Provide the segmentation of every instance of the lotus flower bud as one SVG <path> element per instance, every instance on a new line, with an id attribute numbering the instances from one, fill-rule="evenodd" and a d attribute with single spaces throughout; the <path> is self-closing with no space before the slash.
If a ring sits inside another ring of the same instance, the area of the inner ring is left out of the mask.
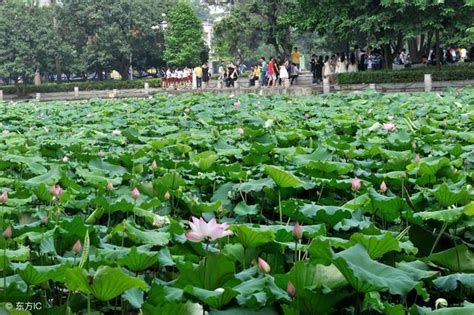
<path id="1" fill-rule="evenodd" d="M 49 219 L 47 215 L 45 216 L 44 216 L 41 218 L 42 224 L 43 222 L 46 226 L 48 223 Z"/>
<path id="2" fill-rule="evenodd" d="M 242 128 L 238 128 L 237 130 L 237 134 L 241 136 L 244 134 L 244 129 Z"/>
<path id="3" fill-rule="evenodd" d="M 234 101 L 234 105 L 235 109 L 239 109 L 241 106 L 241 104 L 239 100 L 238 99 L 235 103 Z"/>
<path id="4" fill-rule="evenodd" d="M 3 236 L 5 239 L 9 239 L 11 238 L 13 233 L 13 229 L 11 225 L 10 225 L 4 230 L 3 235 Z"/>
<path id="5" fill-rule="evenodd" d="M 101 149 L 100 151 L 99 149 L 98 156 L 100 157 L 104 157 L 105 156 L 105 152 Z"/>
<path id="6" fill-rule="evenodd" d="M 359 180 L 356 176 L 352 181 L 352 189 L 357 192 L 360 189 L 361 185 L 360 178 Z"/>
<path id="7" fill-rule="evenodd" d="M 185 113 L 189 113 L 190 111 L 190 109 L 186 107 L 184 110 Z"/>
<path id="8" fill-rule="evenodd" d="M 50 189 L 51 194 L 55 197 L 58 198 L 63 194 L 63 192 L 62 188 L 59 184 L 57 185 L 53 185 Z"/>
<path id="9" fill-rule="evenodd" d="M 157 167 L 157 163 L 156 160 L 153 160 L 151 164 L 151 168 L 152 170 L 156 170 L 158 166 Z"/>
<path id="10" fill-rule="evenodd" d="M 132 198 L 136 200 L 137 199 L 139 198 L 140 194 L 139 190 L 136 188 L 134 188 L 131 193 Z"/>
<path id="11" fill-rule="evenodd" d="M 304 116 L 305 119 L 309 119 L 310 117 L 309 113 L 305 113 Z"/>
<path id="12" fill-rule="evenodd" d="M 298 240 L 300 240 L 302 238 L 303 234 L 302 228 L 300 224 L 298 223 L 297 222 L 294 226 L 293 231 L 293 237 Z"/>
<path id="13" fill-rule="evenodd" d="M 258 268 L 260 271 L 261 272 L 265 273 L 269 273 L 271 269 L 269 264 L 266 261 L 259 257 L 258 260 Z"/>
<path id="14" fill-rule="evenodd" d="M 69 157 L 68 156 L 64 156 L 62 160 L 64 163 L 68 163 L 69 161 Z"/>
<path id="15" fill-rule="evenodd" d="M 112 182 L 109 181 L 107 184 L 106 188 L 108 192 L 109 190 L 109 192 L 113 191 L 114 187 Z"/>
<path id="16" fill-rule="evenodd" d="M 165 200 L 168 201 L 171 199 L 171 196 L 169 192 L 167 191 L 164 196 Z"/>
<path id="17" fill-rule="evenodd" d="M 289 281 L 287 287 L 287 293 L 292 297 L 294 297 L 296 294 L 296 289 L 292 283 L 293 282 Z"/>
<path id="18" fill-rule="evenodd" d="M 421 155 L 417 154 L 415 156 L 415 161 L 418 162 L 420 161 L 420 156 Z"/>
<path id="19" fill-rule="evenodd" d="M 5 191 L 0 195 L 0 201 L 2 204 L 6 204 L 8 200 L 8 193 L 9 192 Z"/>
<path id="20" fill-rule="evenodd" d="M 387 186 L 385 182 L 383 180 L 382 183 L 380 185 L 380 190 L 383 194 L 384 193 L 387 191 Z"/>
<path id="21" fill-rule="evenodd" d="M 72 253 L 73 251 L 74 255 L 77 255 L 82 249 L 82 245 L 80 241 L 81 240 L 77 240 L 75 244 L 74 244 L 72 248 Z"/>

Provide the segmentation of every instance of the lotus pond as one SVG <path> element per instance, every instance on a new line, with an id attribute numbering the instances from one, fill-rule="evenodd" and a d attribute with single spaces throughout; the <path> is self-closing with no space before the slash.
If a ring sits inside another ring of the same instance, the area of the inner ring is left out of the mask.
<path id="1" fill-rule="evenodd" d="M 86 102 L 0 103 L 0 149 L 0 231 L 1 306 L 12 314 L 204 314 L 387 314 L 474 314 L 474 194 L 473 190 L 474 134 L 474 89 L 448 90 L 444 93 L 384 94 L 369 92 L 319 97 L 285 97 L 190 95 L 157 95 L 150 99 L 92 100 Z"/>

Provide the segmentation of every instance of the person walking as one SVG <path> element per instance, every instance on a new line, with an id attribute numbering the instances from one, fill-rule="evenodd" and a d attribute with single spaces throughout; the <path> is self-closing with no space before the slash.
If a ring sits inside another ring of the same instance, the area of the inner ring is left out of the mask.
<path id="1" fill-rule="evenodd" d="M 210 70 L 207 65 L 208 64 L 203 64 L 202 67 L 202 76 L 203 88 L 207 88 L 209 87 L 210 75 L 209 70 Z"/>
<path id="2" fill-rule="evenodd" d="M 270 60 L 268 64 L 268 87 L 270 87 L 276 85 L 276 74 L 275 65 L 275 61 L 273 57 L 269 57 Z"/>
<path id="3" fill-rule="evenodd" d="M 289 74 L 287 68 L 287 62 L 283 59 L 281 60 L 280 71 L 280 78 L 282 82 L 282 86 L 286 88 L 289 87 Z"/>
<path id="4" fill-rule="evenodd" d="M 196 78 L 196 87 L 198 88 L 202 88 L 202 84 L 203 70 L 201 66 L 197 65 L 194 69 L 193 71 Z"/>
<path id="5" fill-rule="evenodd" d="M 261 86 L 266 86 L 267 84 L 267 78 L 268 66 L 265 57 L 262 56 L 260 59 L 261 65 L 260 80 Z"/>

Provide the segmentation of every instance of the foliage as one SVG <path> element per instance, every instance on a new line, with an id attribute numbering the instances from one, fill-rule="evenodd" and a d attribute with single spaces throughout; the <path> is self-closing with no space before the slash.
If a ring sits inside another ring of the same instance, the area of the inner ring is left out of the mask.
<path id="1" fill-rule="evenodd" d="M 140 79 L 142 80 L 122 81 L 111 80 L 101 81 L 83 81 L 73 82 L 51 83 L 45 83 L 37 86 L 29 84 L 21 86 L 23 93 L 33 93 L 70 92 L 74 91 L 74 87 L 78 87 L 80 91 L 100 90 L 119 89 L 141 89 L 144 87 L 144 83 L 149 83 L 150 87 L 156 88 L 161 86 L 161 79 Z M 13 94 L 17 93 L 17 86 L 5 85 L 0 87 L 4 94 Z"/>
<path id="2" fill-rule="evenodd" d="M 436 309 L 439 297 L 445 299 L 449 306 L 434 312 L 450 314 L 472 313 L 474 257 L 472 228 L 474 212 L 472 135 L 474 89 L 452 89 L 439 93 L 387 94 L 370 92 L 301 97 L 244 95 L 239 97 L 208 94 L 158 95 L 148 99 L 94 100 L 78 102 L 0 103 L 0 147 L 2 154 L 0 161 L 0 286 L 7 288 L 0 293 L 0 300 L 12 303 L 44 300 L 47 314 L 85 313 L 89 300 L 91 312 L 135 314 L 202 314 L 203 308 L 213 314 L 425 314 Z M 188 242 L 186 235 L 191 215 L 228 224 L 233 234 L 214 241 Z M 61 184 L 63 193 L 53 197 L 49 187 Z M 258 258 L 267 261 L 270 271 L 258 270 Z M 352 190 L 352 179 L 360 178 L 360 189 Z M 298 237 L 292 232 L 297 221 L 302 226 Z M 396 126 L 388 132 L 381 125 L 390 122 Z M 11 224 L 13 233 L 3 233 Z M 141 195 L 130 194 L 136 187 Z M 383 181 L 387 189 L 379 190 Z"/>
<path id="3" fill-rule="evenodd" d="M 179 0 L 170 11 L 168 17 L 168 28 L 165 34 L 165 48 L 164 55 L 169 65 L 178 66 L 193 66 L 198 65 L 206 61 L 201 59 L 201 53 L 207 51 L 203 38 L 203 29 L 202 24 L 190 4 L 185 1 Z"/>

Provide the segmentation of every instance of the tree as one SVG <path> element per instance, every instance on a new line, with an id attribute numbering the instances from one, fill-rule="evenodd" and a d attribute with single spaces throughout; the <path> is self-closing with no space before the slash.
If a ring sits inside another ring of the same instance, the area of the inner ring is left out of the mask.
<path id="1" fill-rule="evenodd" d="M 30 3 L 24 3 L 17 1 L 8 1 L 0 5 L 0 43 L 0 76 L 17 83 L 21 81 L 26 82 L 31 82 L 36 71 L 43 73 L 47 73 L 53 69 L 54 61 L 54 50 L 50 47 L 54 47 L 54 33 L 52 25 L 52 16 L 50 11 L 43 7 L 39 7 Z"/>
<path id="2" fill-rule="evenodd" d="M 206 61 L 200 58 L 202 51 L 207 49 L 203 39 L 203 26 L 193 9 L 187 2 L 181 0 L 170 10 L 168 17 L 168 27 L 165 33 L 165 46 L 164 57 L 168 64 L 174 66 L 187 66 L 200 64 L 201 62 Z"/>

